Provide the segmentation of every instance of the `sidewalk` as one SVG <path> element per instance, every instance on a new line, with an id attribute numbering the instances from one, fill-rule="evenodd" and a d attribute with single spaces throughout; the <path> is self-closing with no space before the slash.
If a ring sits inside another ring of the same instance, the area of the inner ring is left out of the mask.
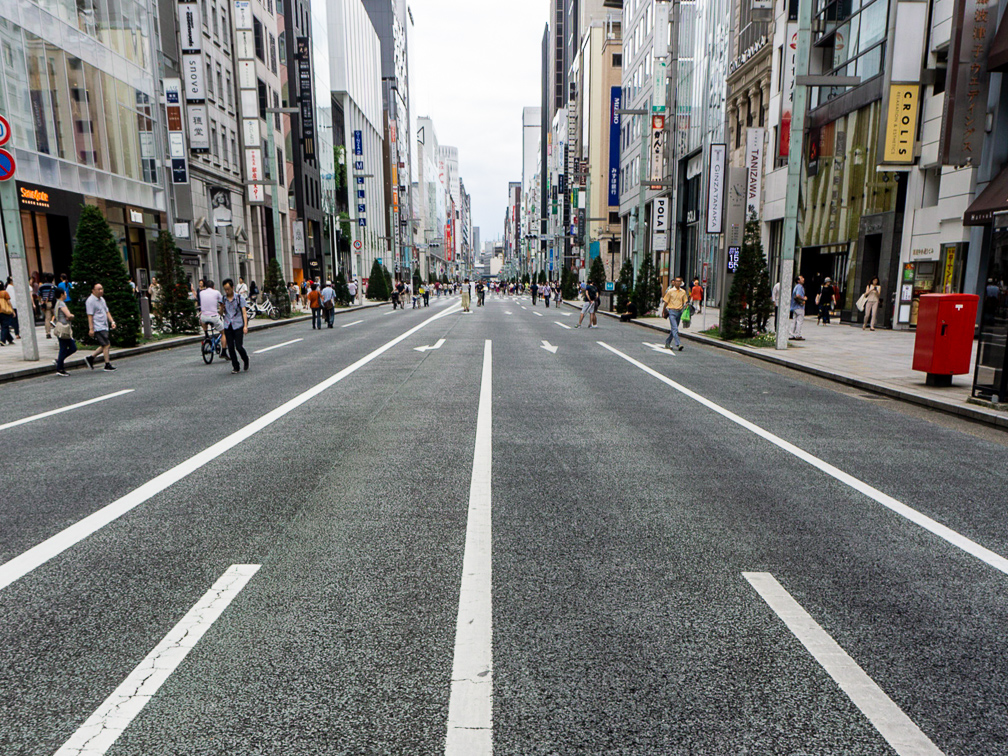
<path id="1" fill-rule="evenodd" d="M 22 342 L 17 339 L 14 344 L 0 348 L 0 383 L 37 375 L 55 373 L 55 362 L 58 352 L 58 341 L 54 338 L 46 339 L 44 326 L 38 325 L 35 330 L 39 349 L 39 360 L 30 362 L 23 359 Z M 114 360 L 201 342 L 202 333 L 155 341 L 129 349 L 113 348 L 110 355 Z M 261 316 L 252 321 L 248 329 L 252 332 L 310 320 L 310 313 L 284 320 L 272 321 Z M 78 352 L 65 361 L 69 370 L 85 365 L 84 355 L 93 351 L 80 347 Z M 389 303 L 367 303 L 346 308 L 336 308 L 336 316 L 381 306 Z"/>
<path id="2" fill-rule="evenodd" d="M 817 326 L 813 317 L 805 320 L 804 342 L 790 341 L 787 351 L 739 345 L 700 335 L 700 331 L 717 326 L 719 312 L 712 308 L 704 325 L 704 314 L 693 315 L 690 329 L 680 328 L 680 338 L 738 353 L 869 391 L 964 417 L 1008 430 L 1008 413 L 985 406 L 970 403 L 973 375 L 954 376 L 951 388 L 927 387 L 924 374 L 911 370 L 915 338 L 915 332 L 883 330 L 862 331 L 860 326 L 835 323 L 828 326 Z M 662 342 L 669 332 L 668 322 L 658 317 L 633 319 L 633 323 L 662 332 Z M 599 310 L 600 314 L 618 318 L 616 314 Z M 973 343 L 973 361 L 975 365 L 977 343 Z"/>

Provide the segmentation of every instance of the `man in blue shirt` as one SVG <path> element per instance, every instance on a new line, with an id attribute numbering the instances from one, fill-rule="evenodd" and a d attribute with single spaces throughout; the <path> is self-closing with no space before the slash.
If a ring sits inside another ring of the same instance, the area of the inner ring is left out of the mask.
<path id="1" fill-rule="evenodd" d="M 793 340 L 805 340 L 802 334 L 802 328 L 805 315 L 805 304 L 807 299 L 804 287 L 804 277 L 799 275 L 795 286 L 792 293 L 791 306 L 792 321 L 789 336 Z"/>
<path id="2" fill-rule="evenodd" d="M 243 345 L 243 340 L 248 331 L 247 301 L 243 297 L 235 293 L 233 280 L 229 278 L 223 281 L 224 296 L 221 300 L 219 306 L 227 341 L 228 353 L 233 367 L 232 374 L 240 373 L 238 357 L 240 355 L 244 364 L 244 370 L 249 370 L 249 357 Z"/>

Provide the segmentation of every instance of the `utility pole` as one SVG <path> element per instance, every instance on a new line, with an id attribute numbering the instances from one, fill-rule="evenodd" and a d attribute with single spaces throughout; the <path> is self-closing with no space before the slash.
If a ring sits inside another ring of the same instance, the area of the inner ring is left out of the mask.
<path id="1" fill-rule="evenodd" d="M 788 349 L 788 318 L 790 309 L 795 251 L 797 240 L 797 226 L 804 130 L 807 106 L 807 86 L 800 82 L 807 76 L 811 41 L 811 24 L 812 0 L 798 0 L 798 25 L 792 110 L 791 133 L 789 146 L 781 270 L 779 296 L 776 318 L 776 350 Z"/>
<path id="2" fill-rule="evenodd" d="M 21 335 L 23 357 L 24 361 L 39 361 L 39 354 L 34 319 L 34 309 L 28 274 L 18 200 L 15 182 L 12 175 L 10 179 L 0 182 L 0 206 L 2 210 L 3 231 L 10 263 L 10 273 L 15 288 L 19 331 Z M 8 113 L 5 90 L 0 86 L 0 113 Z M 6 144 L 10 145 L 11 129 L 8 123 Z"/>

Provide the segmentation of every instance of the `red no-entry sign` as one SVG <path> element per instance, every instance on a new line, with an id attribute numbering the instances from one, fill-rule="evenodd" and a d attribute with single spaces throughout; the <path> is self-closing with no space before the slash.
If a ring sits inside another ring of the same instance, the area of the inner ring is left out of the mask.
<path id="1" fill-rule="evenodd" d="M 6 118 L 0 115 L 0 146 L 4 145 L 9 141 L 11 134 L 10 125 Z"/>

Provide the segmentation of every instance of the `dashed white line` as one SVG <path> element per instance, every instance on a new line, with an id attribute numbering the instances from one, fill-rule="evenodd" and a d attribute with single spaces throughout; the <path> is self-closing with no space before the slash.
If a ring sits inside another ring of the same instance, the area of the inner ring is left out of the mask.
<path id="1" fill-rule="evenodd" d="M 119 391 L 113 393 L 60 408 L 48 411 L 0 425 L 0 431 L 32 422 L 76 409 L 101 402 L 133 392 L 133 388 Z"/>
<path id="2" fill-rule="evenodd" d="M 944 756 L 943 752 L 934 744 L 900 708 L 769 573 L 742 573 L 745 578 L 802 644 L 900 756 Z"/>
<path id="3" fill-rule="evenodd" d="M 491 756 L 493 743 L 492 598 L 491 474 L 492 469 L 492 341 L 486 340 L 485 344 L 483 368 L 477 417 L 475 445 L 454 652 L 445 751 L 446 756 Z"/>
<path id="4" fill-rule="evenodd" d="M 558 321 L 554 321 L 555 323 L 556 324 L 563 328 L 567 330 L 571 330 L 571 327 L 563 323 Z"/>
<path id="5" fill-rule="evenodd" d="M 358 320 L 353 322 L 341 325 L 340 327 L 343 328 L 347 328 L 361 323 L 365 321 L 362 320 Z"/>
<path id="6" fill-rule="evenodd" d="M 849 474 L 711 401 L 603 342 L 598 340 L 598 344 L 679 392 L 703 405 L 828 475 L 881 504 L 887 508 L 1008 576 L 1008 559 L 994 552 Z"/>
<path id="7" fill-rule="evenodd" d="M 277 349 L 294 344 L 300 342 L 304 340 L 303 338 L 296 339 L 272 346 L 261 349 L 252 353 L 255 354 L 260 354 Z"/>
<path id="8" fill-rule="evenodd" d="M 542 313 L 536 312 L 534 312 L 535 315 L 541 317 L 543 317 Z"/>
<path id="9" fill-rule="evenodd" d="M 210 589 L 76 731 L 57 752 L 54 756 L 103 756 L 152 698 L 212 625 L 260 568 L 260 565 L 232 565 Z"/>
<path id="10" fill-rule="evenodd" d="M 521 309 L 523 310 L 527 310 L 527 308 L 523 305 L 521 305 Z"/>
<path id="11" fill-rule="evenodd" d="M 341 381 L 432 322 L 452 314 L 458 305 L 446 309 L 413 327 L 332 376 L 195 455 L 173 467 L 132 491 L 61 531 L 0 566 L 0 589 L 5 588 L 15 581 L 171 486 L 296 409 Z"/>

